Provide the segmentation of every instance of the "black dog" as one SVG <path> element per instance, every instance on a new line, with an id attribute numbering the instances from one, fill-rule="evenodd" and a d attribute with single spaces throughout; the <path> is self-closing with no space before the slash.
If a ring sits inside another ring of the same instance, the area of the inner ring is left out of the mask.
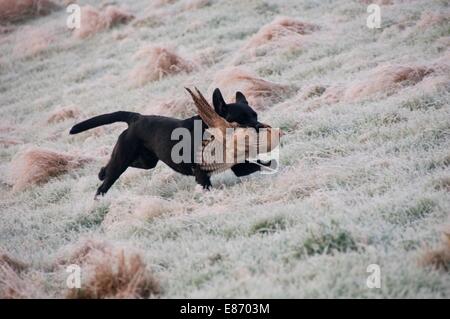
<path id="1" fill-rule="evenodd" d="M 125 170 L 130 166 L 135 168 L 148 169 L 154 168 L 160 159 L 170 167 L 181 174 L 194 176 L 197 182 L 208 190 L 211 185 L 209 173 L 201 170 L 194 160 L 194 146 L 193 144 L 190 163 L 175 163 L 171 156 L 173 146 L 179 142 L 170 138 L 175 128 L 186 128 L 193 134 L 195 120 L 202 120 L 198 115 L 184 120 L 154 115 L 147 116 L 132 112 L 119 111 L 113 113 L 97 116 L 77 124 L 70 129 L 70 134 L 75 134 L 103 125 L 119 122 L 124 122 L 128 123 L 128 128 L 121 133 L 115 146 L 108 164 L 100 170 L 98 177 L 103 182 L 97 191 L 96 195 L 104 195 Z M 240 92 L 236 92 L 236 103 L 226 104 L 219 89 L 215 89 L 213 96 L 213 103 L 215 111 L 229 122 L 236 122 L 243 127 L 252 127 L 257 130 L 266 126 L 258 121 L 257 114 L 249 105 L 244 95 Z M 244 176 L 260 170 L 262 165 L 268 166 L 272 163 L 259 164 L 246 162 L 236 164 L 231 168 L 236 176 Z M 202 133 L 208 127 L 202 122 Z"/>

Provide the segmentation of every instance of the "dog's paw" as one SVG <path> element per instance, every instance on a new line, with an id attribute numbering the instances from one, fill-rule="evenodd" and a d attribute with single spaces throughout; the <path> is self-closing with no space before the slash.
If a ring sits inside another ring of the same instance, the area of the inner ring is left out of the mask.
<path id="1" fill-rule="evenodd" d="M 212 186 L 211 184 L 203 185 L 197 184 L 195 187 L 194 192 L 197 193 L 201 193 L 205 192 L 210 191 Z"/>
<path id="2" fill-rule="evenodd" d="M 103 190 L 102 187 L 103 186 L 100 186 L 97 191 L 94 197 L 94 200 L 98 200 L 100 195 L 102 198 L 106 193 L 107 192 Z"/>
<path id="3" fill-rule="evenodd" d="M 202 193 L 204 190 L 203 186 L 202 186 L 198 184 L 197 183 L 194 189 L 194 192 L 197 193 Z"/>

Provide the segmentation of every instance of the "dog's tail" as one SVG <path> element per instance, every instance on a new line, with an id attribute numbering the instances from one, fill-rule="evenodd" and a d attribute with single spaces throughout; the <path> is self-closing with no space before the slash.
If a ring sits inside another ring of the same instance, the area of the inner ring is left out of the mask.
<path id="1" fill-rule="evenodd" d="M 72 127 L 69 134 L 75 134 L 100 126 L 110 124 L 117 122 L 125 122 L 129 125 L 140 117 L 140 114 L 138 113 L 123 111 L 119 111 L 113 113 L 105 114 L 94 117 L 79 123 Z"/>

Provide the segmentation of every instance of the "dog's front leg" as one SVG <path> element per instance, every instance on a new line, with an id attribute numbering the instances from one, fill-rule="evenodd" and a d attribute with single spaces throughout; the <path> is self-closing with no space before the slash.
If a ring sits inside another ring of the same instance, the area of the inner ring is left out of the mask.
<path id="1" fill-rule="evenodd" d="M 203 188 L 204 189 L 209 190 L 212 185 L 210 180 L 210 176 L 197 165 L 193 167 L 193 173 L 195 177 L 196 182 L 202 186 Z"/>

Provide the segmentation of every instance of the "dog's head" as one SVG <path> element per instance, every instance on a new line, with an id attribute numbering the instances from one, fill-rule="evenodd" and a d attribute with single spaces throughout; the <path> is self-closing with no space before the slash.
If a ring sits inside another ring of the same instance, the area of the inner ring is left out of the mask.
<path id="1" fill-rule="evenodd" d="M 262 123 L 258 121 L 258 114 L 250 107 L 246 98 L 242 92 L 236 92 L 236 96 L 235 103 L 227 104 L 224 99 L 222 95 L 220 90 L 216 88 L 213 93 L 213 105 L 216 112 L 222 117 L 230 123 L 235 122 L 244 127 L 252 127 L 258 130 L 264 127 L 270 127 L 266 124 Z"/>

